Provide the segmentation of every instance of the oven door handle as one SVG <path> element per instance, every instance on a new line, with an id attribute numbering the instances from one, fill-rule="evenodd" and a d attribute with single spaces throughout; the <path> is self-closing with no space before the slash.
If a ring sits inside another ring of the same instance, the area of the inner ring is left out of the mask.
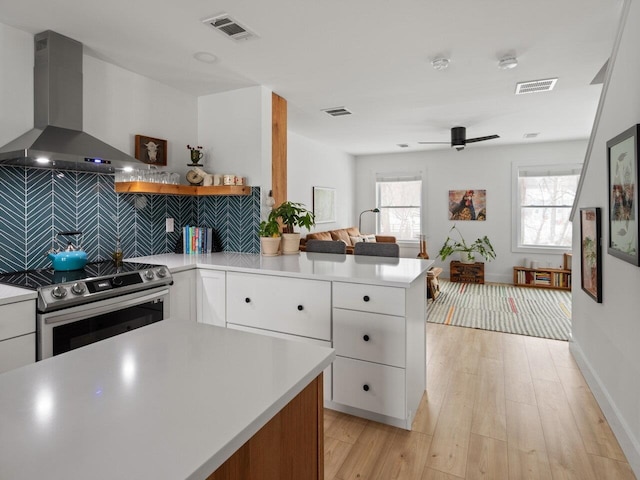
<path id="1" fill-rule="evenodd" d="M 73 312 L 63 310 L 42 315 L 45 324 L 51 324 L 63 322 L 69 322 L 83 319 L 89 316 L 97 316 L 103 314 L 112 312 L 137 305 L 160 299 L 163 297 L 168 297 L 169 293 L 168 289 L 157 291 L 142 296 L 121 300 L 118 299 L 122 297 L 113 297 L 109 303 L 105 305 L 103 300 L 77 307 L 72 307 L 72 309 L 80 309 Z M 94 306 L 100 302 L 101 306 Z"/>

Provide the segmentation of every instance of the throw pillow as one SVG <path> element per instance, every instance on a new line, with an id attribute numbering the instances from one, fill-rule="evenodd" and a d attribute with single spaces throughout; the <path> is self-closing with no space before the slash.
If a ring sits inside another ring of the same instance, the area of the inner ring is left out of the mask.
<path id="1" fill-rule="evenodd" d="M 367 235 L 363 235 L 362 237 L 364 242 L 372 243 L 376 243 L 376 237 L 374 234 L 371 234 Z"/>
<path id="2" fill-rule="evenodd" d="M 365 241 L 363 236 L 350 236 L 351 242 L 354 246 L 357 243 Z"/>

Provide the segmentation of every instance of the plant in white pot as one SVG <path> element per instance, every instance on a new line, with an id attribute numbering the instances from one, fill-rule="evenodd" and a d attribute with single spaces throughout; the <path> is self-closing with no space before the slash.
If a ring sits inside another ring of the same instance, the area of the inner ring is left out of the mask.
<path id="1" fill-rule="evenodd" d="M 295 227 L 311 229 L 315 224 L 315 217 L 313 213 L 308 211 L 303 204 L 287 201 L 272 210 L 269 216 L 269 220 L 275 220 L 280 219 L 283 225 L 282 242 L 282 254 L 294 254 L 299 252 L 300 236 L 300 232 L 294 232 Z"/>
<path id="2" fill-rule="evenodd" d="M 456 252 L 460 252 L 460 262 L 465 263 L 474 263 L 476 254 L 485 258 L 487 262 L 496 258 L 496 254 L 492 245 L 488 237 L 486 236 L 477 239 L 472 243 L 466 243 L 461 233 L 454 224 L 448 233 L 455 231 L 460 240 L 457 241 L 448 236 L 444 244 L 437 255 L 444 261 L 449 256 Z"/>
<path id="3" fill-rule="evenodd" d="M 269 219 L 260 223 L 258 232 L 260 237 L 261 249 L 262 255 L 269 256 L 275 256 L 279 254 L 279 249 L 281 241 L 281 234 L 278 222 L 274 219 Z"/>

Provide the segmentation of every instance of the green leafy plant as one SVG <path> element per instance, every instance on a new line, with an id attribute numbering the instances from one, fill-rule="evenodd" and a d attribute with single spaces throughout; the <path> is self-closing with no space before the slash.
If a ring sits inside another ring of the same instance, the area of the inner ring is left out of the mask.
<path id="1" fill-rule="evenodd" d="M 450 230 L 449 234 L 455 230 L 460 240 L 457 241 L 448 236 L 444 244 L 441 248 L 437 256 L 444 261 L 444 260 L 455 252 L 460 252 L 466 255 L 468 261 L 474 261 L 475 255 L 473 254 L 478 254 L 485 258 L 488 262 L 496 258 L 496 254 L 492 245 L 488 237 L 486 236 L 477 239 L 472 243 L 467 244 L 461 233 L 454 224 Z"/>
<path id="2" fill-rule="evenodd" d="M 303 204 L 287 201 L 272 210 L 269 216 L 269 220 L 277 221 L 278 218 L 281 219 L 283 226 L 283 233 L 294 233 L 294 227 L 303 227 L 309 229 L 315 225 L 315 217 L 313 213 L 308 211 Z"/>
<path id="3" fill-rule="evenodd" d="M 274 219 L 268 219 L 270 220 L 260 222 L 258 233 L 260 237 L 280 237 L 281 235 L 280 228 L 278 222 Z"/>

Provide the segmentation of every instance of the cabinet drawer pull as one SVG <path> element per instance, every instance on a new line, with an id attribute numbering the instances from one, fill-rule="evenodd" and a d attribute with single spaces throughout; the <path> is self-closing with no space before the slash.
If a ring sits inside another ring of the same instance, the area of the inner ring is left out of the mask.
<path id="1" fill-rule="evenodd" d="M 245 303 L 250 303 L 251 301 L 252 300 L 248 297 L 245 298 Z"/>
<path id="2" fill-rule="evenodd" d="M 369 335 L 365 334 L 363 337 L 363 340 L 366 342 L 368 342 L 370 339 Z"/>
<path id="3" fill-rule="evenodd" d="M 364 384 L 363 386 L 363 390 L 365 391 L 369 391 L 370 388 L 368 384 Z"/>
<path id="4" fill-rule="evenodd" d="M 363 299 L 365 302 L 369 302 L 370 298 L 368 295 L 365 295 L 363 298 Z"/>
<path id="5" fill-rule="evenodd" d="M 298 311 L 302 311 L 304 309 L 303 305 L 298 305 L 297 307 Z"/>

